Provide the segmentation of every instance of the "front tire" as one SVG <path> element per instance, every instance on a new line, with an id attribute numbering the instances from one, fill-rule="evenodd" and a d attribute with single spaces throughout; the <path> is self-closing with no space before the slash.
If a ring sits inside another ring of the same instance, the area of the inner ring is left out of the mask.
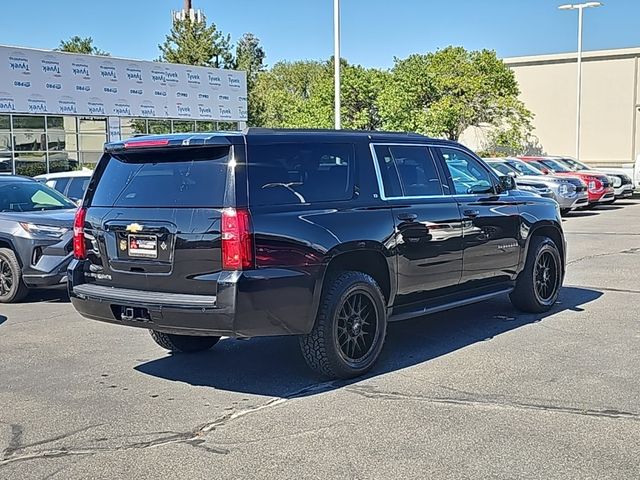
<path id="1" fill-rule="evenodd" d="M 22 277 L 22 273 L 20 265 L 15 254 L 11 249 L 1 248 L 0 251 L 0 303 L 17 303 L 24 299 L 28 293 L 28 289 L 24 283 Z"/>
<path id="2" fill-rule="evenodd" d="M 151 338 L 160 346 L 174 353 L 190 353 L 204 351 L 209 349 L 215 345 L 220 340 L 220 336 L 195 336 L 171 334 L 152 330 L 150 330 Z"/>
<path id="3" fill-rule="evenodd" d="M 564 216 L 568 215 L 572 210 L 571 208 L 564 208 L 562 209 L 561 210 L 561 215 Z"/>
<path id="4" fill-rule="evenodd" d="M 524 270 L 520 274 L 516 283 L 516 287 L 510 295 L 511 302 L 519 310 L 530 313 L 541 313 L 550 310 L 557 300 L 563 276 L 561 255 L 556 245 L 551 238 L 543 236 L 536 236 L 531 239 L 529 250 Z"/>
<path id="5" fill-rule="evenodd" d="M 362 375 L 372 368 L 380 354 L 385 340 L 387 323 L 384 297 L 376 281 L 370 276 L 362 272 L 348 271 L 329 278 L 325 285 L 314 327 L 310 333 L 300 337 L 300 344 L 303 355 L 307 363 L 313 370 L 326 377 L 346 379 Z"/>

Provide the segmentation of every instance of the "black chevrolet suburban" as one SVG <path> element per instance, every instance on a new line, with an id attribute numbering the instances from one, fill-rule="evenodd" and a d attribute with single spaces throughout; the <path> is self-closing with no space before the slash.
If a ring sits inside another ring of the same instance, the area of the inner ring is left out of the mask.
<path id="1" fill-rule="evenodd" d="M 512 177 L 499 177 L 471 151 L 456 143 L 413 134 L 369 132 L 249 129 L 241 133 L 206 133 L 140 137 L 107 145 L 76 217 L 74 227 L 74 259 L 69 269 L 69 291 L 74 307 L 86 318 L 149 329 L 155 342 L 172 352 L 193 352 L 211 348 L 222 336 L 239 337 L 298 335 L 304 357 L 311 368 L 328 377 L 345 378 L 361 375 L 373 366 L 383 347 L 387 323 L 428 314 L 507 294 L 517 308 L 527 312 L 544 312 L 555 304 L 565 271 L 565 243 L 557 202 L 517 189 Z"/>

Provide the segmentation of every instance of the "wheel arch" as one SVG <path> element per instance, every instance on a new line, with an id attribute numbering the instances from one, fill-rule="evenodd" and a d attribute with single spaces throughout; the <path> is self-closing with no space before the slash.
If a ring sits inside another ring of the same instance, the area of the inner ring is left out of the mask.
<path id="1" fill-rule="evenodd" d="M 320 300 L 328 278 L 335 272 L 349 270 L 360 271 L 369 275 L 376 280 L 382 290 L 387 307 L 391 307 L 397 291 L 395 256 L 379 242 L 372 242 L 358 241 L 338 245 L 325 254 L 324 267 L 317 281 L 307 331 L 312 328 L 319 308 Z"/>
<path id="2" fill-rule="evenodd" d="M 0 236 L 0 248 L 6 248 L 11 250 L 15 253 L 17 261 L 21 268 L 23 267 L 23 264 L 19 254 L 12 240 L 11 239 L 4 236 Z"/>
<path id="3" fill-rule="evenodd" d="M 529 248 L 533 237 L 545 236 L 553 240 L 559 250 L 562 261 L 562 266 L 563 276 L 566 269 L 566 245 L 562 228 L 558 223 L 551 221 L 546 222 L 540 222 L 532 226 L 528 234 L 525 253 L 521 262 L 521 269 L 523 268 L 529 253 Z"/>

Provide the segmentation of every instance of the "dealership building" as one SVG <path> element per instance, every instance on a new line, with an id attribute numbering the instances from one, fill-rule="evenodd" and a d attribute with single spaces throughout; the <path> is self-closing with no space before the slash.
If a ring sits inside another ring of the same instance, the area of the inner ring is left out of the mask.
<path id="1" fill-rule="evenodd" d="M 207 131 L 242 128 L 247 119 L 247 90 L 245 72 L 202 67 L 142 61 L 4 46 L 0 46 L 0 173 L 13 173 L 29 175 L 94 166 L 100 157 L 105 142 L 128 138 L 138 134 Z"/>
<path id="2" fill-rule="evenodd" d="M 583 52 L 582 70 L 581 160 L 595 166 L 611 166 L 631 168 L 640 153 L 640 85 L 639 78 L 640 48 L 621 49 Z M 573 53 L 505 58 L 505 62 L 514 72 L 521 90 L 520 98 L 535 116 L 533 122 L 535 135 L 543 152 L 552 155 L 574 156 L 576 144 L 577 70 L 577 54 Z M 472 148 L 482 149 L 483 129 L 466 132 L 463 141 Z"/>

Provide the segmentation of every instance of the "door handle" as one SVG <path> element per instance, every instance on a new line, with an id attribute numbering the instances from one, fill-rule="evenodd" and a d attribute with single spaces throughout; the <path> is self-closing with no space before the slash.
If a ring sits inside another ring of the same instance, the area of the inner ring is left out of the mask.
<path id="1" fill-rule="evenodd" d="M 397 218 L 400 220 L 403 221 L 411 222 L 415 221 L 418 217 L 418 215 L 414 213 L 405 212 L 397 214 Z"/>
<path id="2" fill-rule="evenodd" d="M 463 213 L 465 217 L 467 217 L 474 218 L 480 215 L 480 211 L 479 210 L 475 210 L 467 209 L 466 211 L 465 209 Z"/>

